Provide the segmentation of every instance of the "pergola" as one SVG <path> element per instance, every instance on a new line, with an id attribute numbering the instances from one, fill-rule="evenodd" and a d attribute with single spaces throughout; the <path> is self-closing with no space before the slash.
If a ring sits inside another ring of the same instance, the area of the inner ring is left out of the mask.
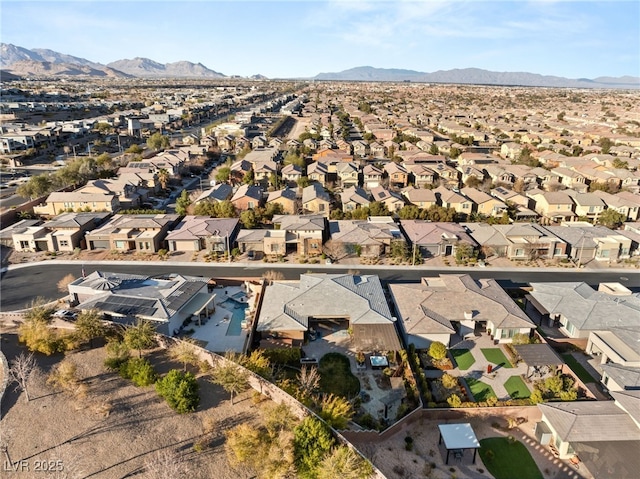
<path id="1" fill-rule="evenodd" d="M 536 369 L 540 367 L 553 366 L 560 366 L 565 363 L 552 348 L 547 343 L 541 343 L 539 344 L 531 344 L 515 345 L 514 348 L 522 360 L 527 366 L 527 378 L 530 378 L 530 368 L 533 367 Z"/>
<path id="2" fill-rule="evenodd" d="M 450 451 L 454 451 L 454 456 L 461 458 L 465 449 L 474 449 L 473 462 L 475 465 L 477 450 L 480 446 L 479 442 L 469 422 L 460 424 L 446 424 L 438 425 L 440 432 L 439 445 L 444 440 L 445 446 L 447 450 L 447 454 L 445 464 L 448 464 Z"/>

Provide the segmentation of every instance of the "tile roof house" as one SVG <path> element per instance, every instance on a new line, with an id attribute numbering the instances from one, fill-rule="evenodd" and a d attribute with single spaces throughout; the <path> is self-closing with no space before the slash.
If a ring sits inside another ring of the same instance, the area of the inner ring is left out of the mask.
<path id="1" fill-rule="evenodd" d="M 594 259 L 598 261 L 614 262 L 623 259 L 627 259 L 632 253 L 632 240 L 618 232 L 602 226 L 593 226 L 588 223 L 575 222 L 566 223 L 562 226 L 550 226 L 542 227 L 568 244 L 567 252 L 571 258 L 582 264 Z"/>
<path id="2" fill-rule="evenodd" d="M 406 164 L 405 166 L 406 170 L 410 173 L 410 181 L 417 187 L 424 187 L 427 185 L 432 185 L 436 180 L 438 176 L 432 167 L 423 164 L 418 163 L 414 164 Z"/>
<path id="3" fill-rule="evenodd" d="M 579 217 L 586 217 L 595 222 L 599 216 L 605 209 L 605 203 L 599 196 L 592 193 L 581 193 L 571 190 L 567 190 L 566 193 L 571 197 L 575 204 L 574 211 Z"/>
<path id="4" fill-rule="evenodd" d="M 624 367 L 640 368 L 640 297 L 618 283 L 601 283 L 597 290 L 583 282 L 570 282 L 552 283 L 531 283 L 532 289 L 526 298 L 549 322 L 559 325 L 560 331 L 568 337 L 587 339 L 585 352 L 599 358 L 601 364 L 614 363 Z"/>
<path id="5" fill-rule="evenodd" d="M 343 188 L 358 186 L 360 182 L 360 172 L 359 168 L 355 163 L 351 162 L 343 162 L 335 164 L 335 167 L 337 176 Z"/>
<path id="6" fill-rule="evenodd" d="M 314 183 L 302 189 L 302 208 L 305 213 L 320 213 L 328 218 L 330 213 L 331 199 L 329 195 L 319 183 Z"/>
<path id="7" fill-rule="evenodd" d="M 87 276 L 79 278 L 68 285 L 71 301 L 80 310 L 96 309 L 104 314 L 107 320 L 123 324 L 133 324 L 140 318 L 149 320 L 159 333 L 171 336 L 179 331 L 184 321 L 206 317 L 215 310 L 215 294 L 208 294 L 208 279 L 201 277 L 193 277 L 171 273 L 163 276 L 154 276 L 96 271 Z"/>
<path id="8" fill-rule="evenodd" d="M 370 190 L 372 201 L 383 203 L 386 206 L 390 213 L 395 213 L 399 211 L 405 205 L 405 201 L 401 195 L 395 192 L 392 192 L 380 186 L 373 188 Z"/>
<path id="9" fill-rule="evenodd" d="M 356 245 L 359 245 L 361 256 L 370 257 L 379 257 L 388 253 L 392 242 L 395 241 L 404 241 L 398 226 L 391 217 L 370 217 L 366 220 L 335 220 L 329 222 L 329 227 L 331 238 L 331 242 L 333 246 L 339 248 L 347 254 L 355 254 L 357 249 Z"/>
<path id="10" fill-rule="evenodd" d="M 261 187 L 245 184 L 239 187 L 233 195 L 230 201 L 233 203 L 237 210 L 242 211 L 259 207 L 262 203 L 263 199 L 263 191 Z"/>
<path id="11" fill-rule="evenodd" d="M 34 214 L 44 216 L 52 217 L 64 212 L 74 211 L 78 212 L 85 211 L 114 213 L 122 208 L 117 194 L 113 192 L 102 192 L 96 193 L 84 192 L 80 189 L 75 191 L 63 192 L 64 191 L 50 193 L 44 204 L 37 205 L 33 207 Z"/>
<path id="12" fill-rule="evenodd" d="M 507 204 L 488 194 L 475 188 L 466 187 L 459 190 L 463 195 L 472 201 L 472 212 L 486 216 L 498 217 L 502 217 L 507 210 Z"/>
<path id="13" fill-rule="evenodd" d="M 384 165 L 384 171 L 389 179 L 389 187 L 403 188 L 408 185 L 409 178 L 409 174 L 404 166 L 400 164 L 394 162 L 390 162 Z"/>
<path id="14" fill-rule="evenodd" d="M 537 405 L 543 417 L 536 425 L 536 431 L 540 428 L 550 435 L 550 440 L 557 452 L 560 459 L 569 459 L 577 455 L 592 477 L 624 479 L 634 479 L 640 467 L 638 452 L 640 448 L 640 413 L 640 393 L 636 391 L 620 391 L 611 393 L 612 401 L 594 401 L 554 402 Z"/>
<path id="15" fill-rule="evenodd" d="M 288 164 L 282 168 L 281 173 L 282 179 L 288 186 L 292 187 L 296 187 L 298 181 L 302 176 L 302 170 L 299 166 L 292 164 Z"/>
<path id="16" fill-rule="evenodd" d="M 552 259 L 557 258 L 565 258 L 567 254 L 567 246 L 565 242 L 552 234 L 546 229 L 534 224 L 517 223 L 509 225 L 489 225 L 485 223 L 463 223 L 464 227 L 468 230 L 470 235 L 478 242 L 481 248 L 489 254 L 516 260 L 520 259 L 525 260 L 540 258 Z"/>
<path id="17" fill-rule="evenodd" d="M 408 186 L 401 191 L 401 193 L 406 199 L 410 204 L 417 206 L 421 208 L 426 209 L 438 204 L 438 199 L 434 191 L 430 189 L 422 189 L 416 188 L 412 186 Z"/>
<path id="18" fill-rule="evenodd" d="M 155 253 L 164 248 L 166 235 L 178 221 L 180 215 L 170 214 L 139 214 L 127 215 L 117 214 L 106 224 L 86 234 L 87 247 L 89 250 L 106 249 L 120 251 L 135 251 L 143 253 Z"/>
<path id="19" fill-rule="evenodd" d="M 265 289 L 263 301 L 257 322 L 257 331 L 264 340 L 270 337 L 290 340 L 295 344 L 301 345 L 311 328 L 318 330 L 329 320 L 333 326 L 337 323 L 352 331 L 352 344 L 356 349 L 366 352 L 394 351 L 402 348 L 396 330 L 395 321 L 390 312 L 379 278 L 373 275 L 327 274 L 302 274 L 299 281 L 275 281 Z"/>
<path id="20" fill-rule="evenodd" d="M 449 189 L 443 186 L 440 186 L 433 190 L 438 202 L 438 205 L 447 208 L 453 208 L 458 214 L 468 215 L 472 213 L 473 209 L 473 203 L 471 200 L 457 192 Z"/>
<path id="21" fill-rule="evenodd" d="M 529 334 L 535 325 L 522 310 L 498 284 L 494 279 L 483 279 L 475 280 L 466 274 L 442 274 L 437 277 L 422 278 L 421 283 L 389 283 L 389 289 L 398 317 L 398 324 L 407 345 L 413 343 L 417 349 L 427 349 L 433 341 L 438 341 L 449 346 L 453 335 L 457 334 L 463 338 L 474 337 L 476 332 L 485 330 L 501 343 L 510 343 L 515 334 Z"/>
<path id="22" fill-rule="evenodd" d="M 213 218 L 206 216 L 198 216 L 188 215 L 169 232 L 166 237 L 169 251 L 187 251 L 192 252 L 204 250 L 221 253 L 228 252 L 233 248 L 240 226 L 238 218 Z"/>
<path id="23" fill-rule="evenodd" d="M 205 190 L 198 196 L 194 202 L 194 205 L 204 201 L 210 201 L 219 203 L 230 199 L 232 195 L 233 191 L 232 186 L 226 183 L 220 183 L 206 190 Z"/>
<path id="24" fill-rule="evenodd" d="M 400 226 L 407 243 L 412 246 L 416 245 L 423 257 L 449 256 L 455 254 L 456 248 L 459 243 L 467 243 L 475 249 L 479 246 L 476 241 L 469 235 L 464 227 L 456 223 L 432 222 L 425 220 L 401 220 Z"/>
<path id="25" fill-rule="evenodd" d="M 328 166 L 322 162 L 315 162 L 307 165 L 307 176 L 309 180 L 317 182 L 322 186 L 326 186 L 328 178 L 329 172 Z"/>
<path id="26" fill-rule="evenodd" d="M 282 206 L 282 211 L 287 214 L 293 214 L 297 213 L 299 209 L 298 204 L 297 194 L 295 190 L 288 188 L 282 190 L 278 190 L 270 192 L 267 198 L 266 203 L 267 205 L 272 204 L 278 204 Z"/>
<path id="27" fill-rule="evenodd" d="M 60 252 L 64 251 L 71 252 L 78 248 L 86 248 L 84 237 L 85 233 L 92 230 L 102 224 L 112 214 L 108 213 L 63 213 L 50 220 L 38 225 L 34 224 L 23 228 L 13 228 L 12 240 L 15 251 L 53 251 Z"/>
<path id="28" fill-rule="evenodd" d="M 368 193 L 363 189 L 357 186 L 353 186 L 345 189 L 340 195 L 343 212 L 349 212 L 364 207 L 368 207 L 371 201 Z"/>
<path id="29" fill-rule="evenodd" d="M 616 194 L 611 194 L 607 192 L 599 190 L 597 190 L 592 193 L 602 199 L 608 209 L 612 209 L 625 216 L 625 221 L 637 221 L 640 216 L 640 196 L 627 192 L 620 192 Z"/>
<path id="30" fill-rule="evenodd" d="M 380 186 L 382 181 L 383 175 L 383 171 L 375 166 L 373 165 L 366 165 L 363 169 L 362 173 L 363 177 L 363 185 L 365 189 L 370 190 Z"/>
<path id="31" fill-rule="evenodd" d="M 549 192 L 544 192 L 537 189 L 527 193 L 527 196 L 535 202 L 534 208 L 537 213 L 544 217 L 547 222 L 553 222 L 558 223 L 562 221 L 569 221 L 577 216 L 573 212 L 574 203 L 569 195 L 565 191 Z"/>
<path id="32" fill-rule="evenodd" d="M 329 236 L 329 228 L 326 216 L 319 214 L 306 214 L 304 215 L 275 215 L 272 220 L 275 230 L 281 231 L 286 233 L 285 238 L 287 250 L 284 254 L 292 252 L 302 256 L 307 256 L 318 255 L 322 253 L 322 246 Z"/>

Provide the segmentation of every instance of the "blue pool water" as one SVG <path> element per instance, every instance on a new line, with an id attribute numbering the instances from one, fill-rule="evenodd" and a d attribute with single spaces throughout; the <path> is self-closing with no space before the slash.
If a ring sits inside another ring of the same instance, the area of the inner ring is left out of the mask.
<path id="1" fill-rule="evenodd" d="M 241 303 L 230 298 L 221 303 L 221 306 L 228 310 L 232 313 L 230 320 L 229 325 L 226 332 L 226 336 L 237 336 L 241 335 L 242 329 L 241 324 L 245 317 L 245 309 L 249 306 L 245 303 Z"/>

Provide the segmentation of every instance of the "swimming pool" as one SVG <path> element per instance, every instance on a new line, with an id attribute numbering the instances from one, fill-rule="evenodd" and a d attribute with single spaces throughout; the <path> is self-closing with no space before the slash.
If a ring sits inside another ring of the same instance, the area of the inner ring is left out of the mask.
<path id="1" fill-rule="evenodd" d="M 228 327 L 226 332 L 226 336 L 239 336 L 242 332 L 242 322 L 245 318 L 245 309 L 249 306 L 245 303 L 241 303 L 231 298 L 229 298 L 219 305 L 232 313 Z"/>

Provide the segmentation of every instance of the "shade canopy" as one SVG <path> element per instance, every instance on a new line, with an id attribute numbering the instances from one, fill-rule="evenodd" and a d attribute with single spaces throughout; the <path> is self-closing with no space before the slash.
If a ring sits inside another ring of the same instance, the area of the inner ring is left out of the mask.
<path id="1" fill-rule="evenodd" d="M 463 423 L 459 424 L 443 424 L 438 426 L 440 431 L 441 438 L 444 440 L 446 448 L 449 450 L 456 449 L 475 449 L 480 448 L 479 442 L 470 424 L 468 423 Z"/>

